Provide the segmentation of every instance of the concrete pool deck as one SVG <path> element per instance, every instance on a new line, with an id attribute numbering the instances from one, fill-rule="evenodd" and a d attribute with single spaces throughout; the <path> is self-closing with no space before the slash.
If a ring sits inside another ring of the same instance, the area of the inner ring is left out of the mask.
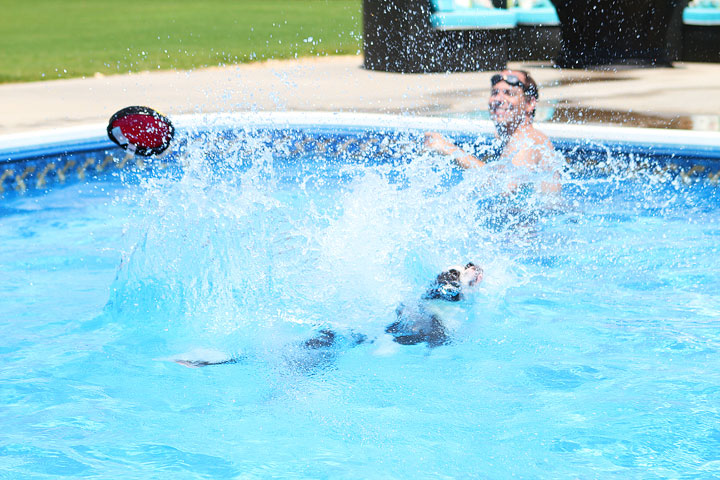
<path id="1" fill-rule="evenodd" d="M 112 113 L 127 105 L 149 105 L 168 114 L 244 111 L 330 111 L 419 115 L 476 117 L 486 111 L 491 72 L 424 74 L 400 74 L 363 70 L 361 56 L 337 56 L 266 62 L 184 71 L 163 71 L 38 82 L 0 85 L 0 135 L 34 131 L 106 121 Z M 515 63 L 509 67 L 529 70 L 540 84 L 539 120 L 547 121 L 699 130 L 720 132 L 720 64 L 676 63 L 674 68 L 631 68 L 583 70 L 561 70 L 542 63 Z"/>

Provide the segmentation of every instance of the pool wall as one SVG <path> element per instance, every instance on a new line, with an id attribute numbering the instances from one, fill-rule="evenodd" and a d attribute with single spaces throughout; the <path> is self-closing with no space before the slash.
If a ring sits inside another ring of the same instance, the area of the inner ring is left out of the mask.
<path id="1" fill-rule="evenodd" d="M 375 163 L 406 159 L 413 145 L 421 146 L 424 131 L 437 131 L 447 135 L 465 148 L 471 150 L 490 142 L 494 132 L 490 121 L 449 118 L 403 117 L 386 115 L 298 112 L 294 113 L 247 113 L 174 116 L 173 120 L 180 134 L 174 146 L 164 155 L 150 159 L 129 154 L 113 144 L 106 136 L 105 125 L 91 125 L 41 132 L 0 136 L 0 195 L 5 196 L 32 192 L 40 193 L 62 184 L 107 178 L 121 172 L 144 175 L 171 168 L 181 168 L 188 140 L 200 138 L 210 132 L 215 132 L 230 141 L 251 132 L 272 149 L 282 145 L 282 151 L 290 157 L 318 153 L 328 158 Z M 618 168 L 618 162 L 625 168 L 633 170 L 654 169 L 680 176 L 685 182 L 705 177 L 715 186 L 720 179 L 720 134 L 707 132 L 547 124 L 539 124 L 538 128 L 549 135 L 557 149 L 564 154 L 575 171 L 587 175 L 601 175 Z M 614 158 L 612 166 L 606 160 Z"/>

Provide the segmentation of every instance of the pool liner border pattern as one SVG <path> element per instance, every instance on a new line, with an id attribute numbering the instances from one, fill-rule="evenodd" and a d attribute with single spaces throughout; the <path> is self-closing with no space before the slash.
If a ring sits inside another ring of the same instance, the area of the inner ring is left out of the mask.
<path id="1" fill-rule="evenodd" d="M 414 152 L 412 145 L 421 145 L 424 131 L 440 131 L 471 151 L 489 143 L 493 133 L 492 123 L 485 121 L 474 121 L 445 118 L 402 117 L 385 115 L 334 114 L 307 112 L 301 113 L 186 115 L 174 119 L 182 138 L 164 155 L 149 158 L 132 155 L 115 146 L 104 134 L 104 126 L 93 125 L 38 134 L 19 135 L 0 137 L 0 196 L 17 193 L 46 191 L 57 185 L 109 178 L 123 172 L 146 175 L 183 167 L 187 142 L 211 134 L 220 135 L 227 146 L 250 136 L 258 137 L 265 146 L 289 160 L 304 155 L 320 154 L 330 160 L 372 163 L 403 161 Z M 679 176 L 685 182 L 704 177 L 715 186 L 720 180 L 720 135 L 711 133 L 544 124 L 538 127 L 550 136 L 556 146 L 576 169 L 592 175 L 608 174 L 617 164 L 610 166 L 606 160 L 610 154 L 622 158 L 624 167 L 633 171 L 654 170 Z"/>

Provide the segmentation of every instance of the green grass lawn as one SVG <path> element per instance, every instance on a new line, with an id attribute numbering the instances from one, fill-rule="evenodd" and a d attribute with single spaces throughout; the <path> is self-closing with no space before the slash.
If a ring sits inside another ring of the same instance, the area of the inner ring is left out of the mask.
<path id="1" fill-rule="evenodd" d="M 125 0 L 116 2 L 95 0 L 0 0 L 0 82 L 21 82 L 85 76 L 163 69 L 188 69 L 270 59 L 292 58 L 299 56 L 359 53 L 361 46 L 362 0 Z"/>

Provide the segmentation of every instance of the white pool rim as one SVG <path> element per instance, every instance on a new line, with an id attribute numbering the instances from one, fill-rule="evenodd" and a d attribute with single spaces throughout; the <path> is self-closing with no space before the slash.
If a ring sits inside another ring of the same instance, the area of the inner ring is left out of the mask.
<path id="1" fill-rule="evenodd" d="M 200 131 L 210 128 L 244 128 L 305 129 L 323 132 L 341 131 L 345 130 L 432 131 L 467 134 L 492 135 L 495 130 L 490 120 L 464 119 L 445 117 L 423 117 L 377 114 L 313 112 L 235 112 L 226 113 L 173 115 L 172 120 L 178 130 L 191 130 Z M 593 141 L 601 143 L 653 145 L 665 149 L 692 150 L 700 153 L 704 151 L 716 153 L 713 157 L 720 157 L 720 132 L 710 132 L 679 130 L 544 123 L 537 123 L 537 128 L 545 133 L 554 141 Z M 106 124 L 93 124 L 0 135 L 0 159 L 10 153 L 28 149 L 80 142 L 99 142 L 107 140 Z"/>

